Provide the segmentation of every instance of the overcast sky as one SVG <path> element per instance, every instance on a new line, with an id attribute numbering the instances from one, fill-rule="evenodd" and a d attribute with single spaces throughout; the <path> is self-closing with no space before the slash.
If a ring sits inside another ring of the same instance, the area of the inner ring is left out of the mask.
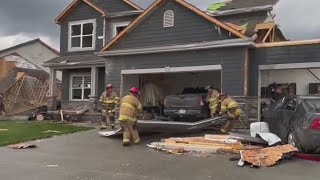
<path id="1" fill-rule="evenodd" d="M 12 46 L 38 37 L 50 45 L 59 50 L 59 26 L 54 23 L 53 21 L 58 14 L 72 1 L 70 0 L 1 0 L 0 13 L 0 50 Z M 319 11 L 320 4 L 320 0 L 282 0 L 275 6 L 276 22 L 279 24 L 281 29 L 286 37 L 292 40 L 296 40 L 320 38 L 320 9 Z M 196 5 L 203 8 L 215 0 L 188 0 Z"/>

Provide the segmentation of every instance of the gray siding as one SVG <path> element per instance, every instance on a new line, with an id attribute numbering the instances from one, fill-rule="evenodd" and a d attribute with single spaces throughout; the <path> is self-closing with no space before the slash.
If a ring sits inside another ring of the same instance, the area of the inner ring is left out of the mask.
<path id="1" fill-rule="evenodd" d="M 104 19 L 101 15 L 101 14 L 96 11 L 95 10 L 84 3 L 80 3 L 78 7 L 61 23 L 60 32 L 61 30 L 60 39 L 60 46 L 61 56 L 79 55 L 83 55 L 92 54 L 99 51 L 103 48 L 103 41 L 102 39 L 98 39 L 99 36 L 103 36 L 103 31 Z M 68 48 L 69 22 L 76 21 L 87 20 L 89 19 L 96 19 L 96 47 L 94 51 L 86 51 L 68 52 Z M 106 42 L 104 43 L 108 43 L 112 38 L 111 39 L 112 31 L 112 23 L 115 22 L 123 22 L 128 21 L 132 22 L 137 16 L 138 15 L 132 15 L 134 16 L 130 16 L 118 18 L 106 19 L 105 30 L 106 34 L 105 39 L 106 37 Z M 120 0 L 112 0 L 113 3 L 108 3 L 109 2 L 103 1 L 103 6 L 108 6 L 113 7 L 118 3 L 114 3 L 115 2 L 120 2 L 117 7 L 115 8 L 119 10 L 124 6 L 120 6 L 120 4 L 125 3 Z M 122 8 L 122 10 L 126 10 L 126 2 L 124 8 Z"/>
<path id="2" fill-rule="evenodd" d="M 110 83 L 114 84 L 117 90 L 119 91 L 120 84 L 121 80 L 121 70 L 128 69 L 135 69 L 158 68 L 163 68 L 167 66 L 176 67 L 189 66 L 212 65 L 222 64 L 223 68 L 222 73 L 222 87 L 223 91 L 236 96 L 243 96 L 243 68 L 244 56 L 245 48 L 226 48 L 224 49 L 218 49 L 195 51 L 190 51 L 174 53 L 156 54 L 138 55 L 107 58 L 106 65 L 106 83 Z"/>
<path id="3" fill-rule="evenodd" d="M 134 16 L 120 17 L 116 18 L 106 19 L 106 43 L 112 40 L 113 28 L 113 23 L 126 22 L 130 22 L 135 21 L 133 20 L 139 16 L 137 15 L 132 15 Z"/>
<path id="4" fill-rule="evenodd" d="M 223 29 L 211 23 L 202 17 L 196 14 L 190 10 L 172 1 L 169 1 L 164 3 L 159 7 L 149 14 L 139 25 L 121 39 L 119 43 L 114 46 L 114 49 L 129 48 L 140 47 L 155 46 L 173 44 L 179 44 L 197 42 L 220 40 L 234 38 L 230 33 Z M 174 26 L 167 28 L 163 28 L 163 13 L 168 10 L 173 10 L 175 15 Z"/>
<path id="5" fill-rule="evenodd" d="M 256 26 L 256 24 L 261 23 L 262 23 L 266 20 L 267 16 L 267 11 L 262 12 L 248 13 L 240 14 L 225 16 L 217 17 L 217 19 L 225 23 L 230 23 L 241 26 L 247 23 L 248 23 L 247 30 L 247 32 L 246 33 L 250 35 L 252 34 Z"/>
<path id="6" fill-rule="evenodd" d="M 103 19 L 99 13 L 89 6 L 84 3 L 80 3 L 77 7 L 61 24 L 60 44 L 60 48 L 61 56 L 74 55 L 92 54 L 93 52 L 98 51 L 102 48 L 103 44 L 103 43 L 102 39 L 98 39 L 98 37 L 103 35 Z M 68 38 L 69 30 L 68 32 L 69 26 L 69 22 L 76 21 L 84 20 L 88 20 L 89 19 L 96 19 L 96 50 L 94 51 L 84 51 L 72 52 L 68 52 Z"/>
<path id="7" fill-rule="evenodd" d="M 95 3 L 100 7 L 109 13 L 119 12 L 124 11 L 137 10 L 131 6 L 123 1 L 124 0 L 94 0 Z"/>
<path id="8" fill-rule="evenodd" d="M 258 89 L 259 69 L 259 65 L 277 64 L 294 63 L 316 62 L 320 62 L 320 44 L 315 45 L 305 45 L 293 46 L 289 46 L 266 48 L 260 48 L 250 51 L 250 76 L 249 93 L 253 96 L 257 96 Z"/>

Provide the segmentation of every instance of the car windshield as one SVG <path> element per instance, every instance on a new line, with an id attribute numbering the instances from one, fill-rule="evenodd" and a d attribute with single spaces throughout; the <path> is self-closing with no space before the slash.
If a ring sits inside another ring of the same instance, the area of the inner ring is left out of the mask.
<path id="1" fill-rule="evenodd" d="M 305 99 L 305 102 L 309 105 L 311 109 L 313 109 L 318 112 L 320 112 L 320 98 L 311 98 L 309 99 Z"/>

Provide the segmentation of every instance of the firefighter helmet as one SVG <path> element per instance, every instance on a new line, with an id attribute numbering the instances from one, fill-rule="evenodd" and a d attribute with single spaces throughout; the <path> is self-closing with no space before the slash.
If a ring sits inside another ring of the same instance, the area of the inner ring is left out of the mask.
<path id="1" fill-rule="evenodd" d="M 110 89 L 114 87 L 113 86 L 112 84 L 108 84 L 106 87 L 106 89 Z"/>
<path id="2" fill-rule="evenodd" d="M 140 93 L 139 89 L 135 87 L 132 87 L 130 90 L 131 93 L 138 94 Z"/>

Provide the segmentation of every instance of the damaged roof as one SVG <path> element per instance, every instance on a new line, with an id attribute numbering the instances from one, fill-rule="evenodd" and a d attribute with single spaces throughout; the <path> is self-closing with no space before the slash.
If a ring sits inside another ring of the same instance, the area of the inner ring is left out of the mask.
<path id="1" fill-rule="evenodd" d="M 270 5 L 274 5 L 280 0 L 231 0 L 231 1 L 226 3 L 226 4 L 227 5 L 220 8 L 219 7 L 219 11 L 231 10 L 236 9 L 246 8 L 262 6 Z"/>
<path id="2" fill-rule="evenodd" d="M 10 72 L 7 77 L 2 80 L 0 84 L 0 93 L 4 92 L 5 91 L 9 88 L 16 82 L 15 78 L 17 77 L 18 72 L 20 72 L 24 73 L 29 76 L 34 77 L 45 79 L 49 79 L 50 77 L 49 73 L 46 72 L 42 70 L 35 69 L 17 68 L 13 68 Z"/>
<path id="3" fill-rule="evenodd" d="M 280 0 L 233 0 L 225 4 L 227 5 L 219 9 L 220 11 L 236 9 L 244 8 L 261 6 L 270 5 L 274 5 Z M 147 9 L 150 5 L 156 1 L 157 0 L 130 0 L 139 6 L 145 9 Z M 208 8 L 211 4 L 217 3 L 224 2 L 227 0 L 206 0 L 208 4 Z M 186 0 L 187 2 L 191 4 L 195 4 L 195 2 L 199 2 L 199 0 Z"/>

